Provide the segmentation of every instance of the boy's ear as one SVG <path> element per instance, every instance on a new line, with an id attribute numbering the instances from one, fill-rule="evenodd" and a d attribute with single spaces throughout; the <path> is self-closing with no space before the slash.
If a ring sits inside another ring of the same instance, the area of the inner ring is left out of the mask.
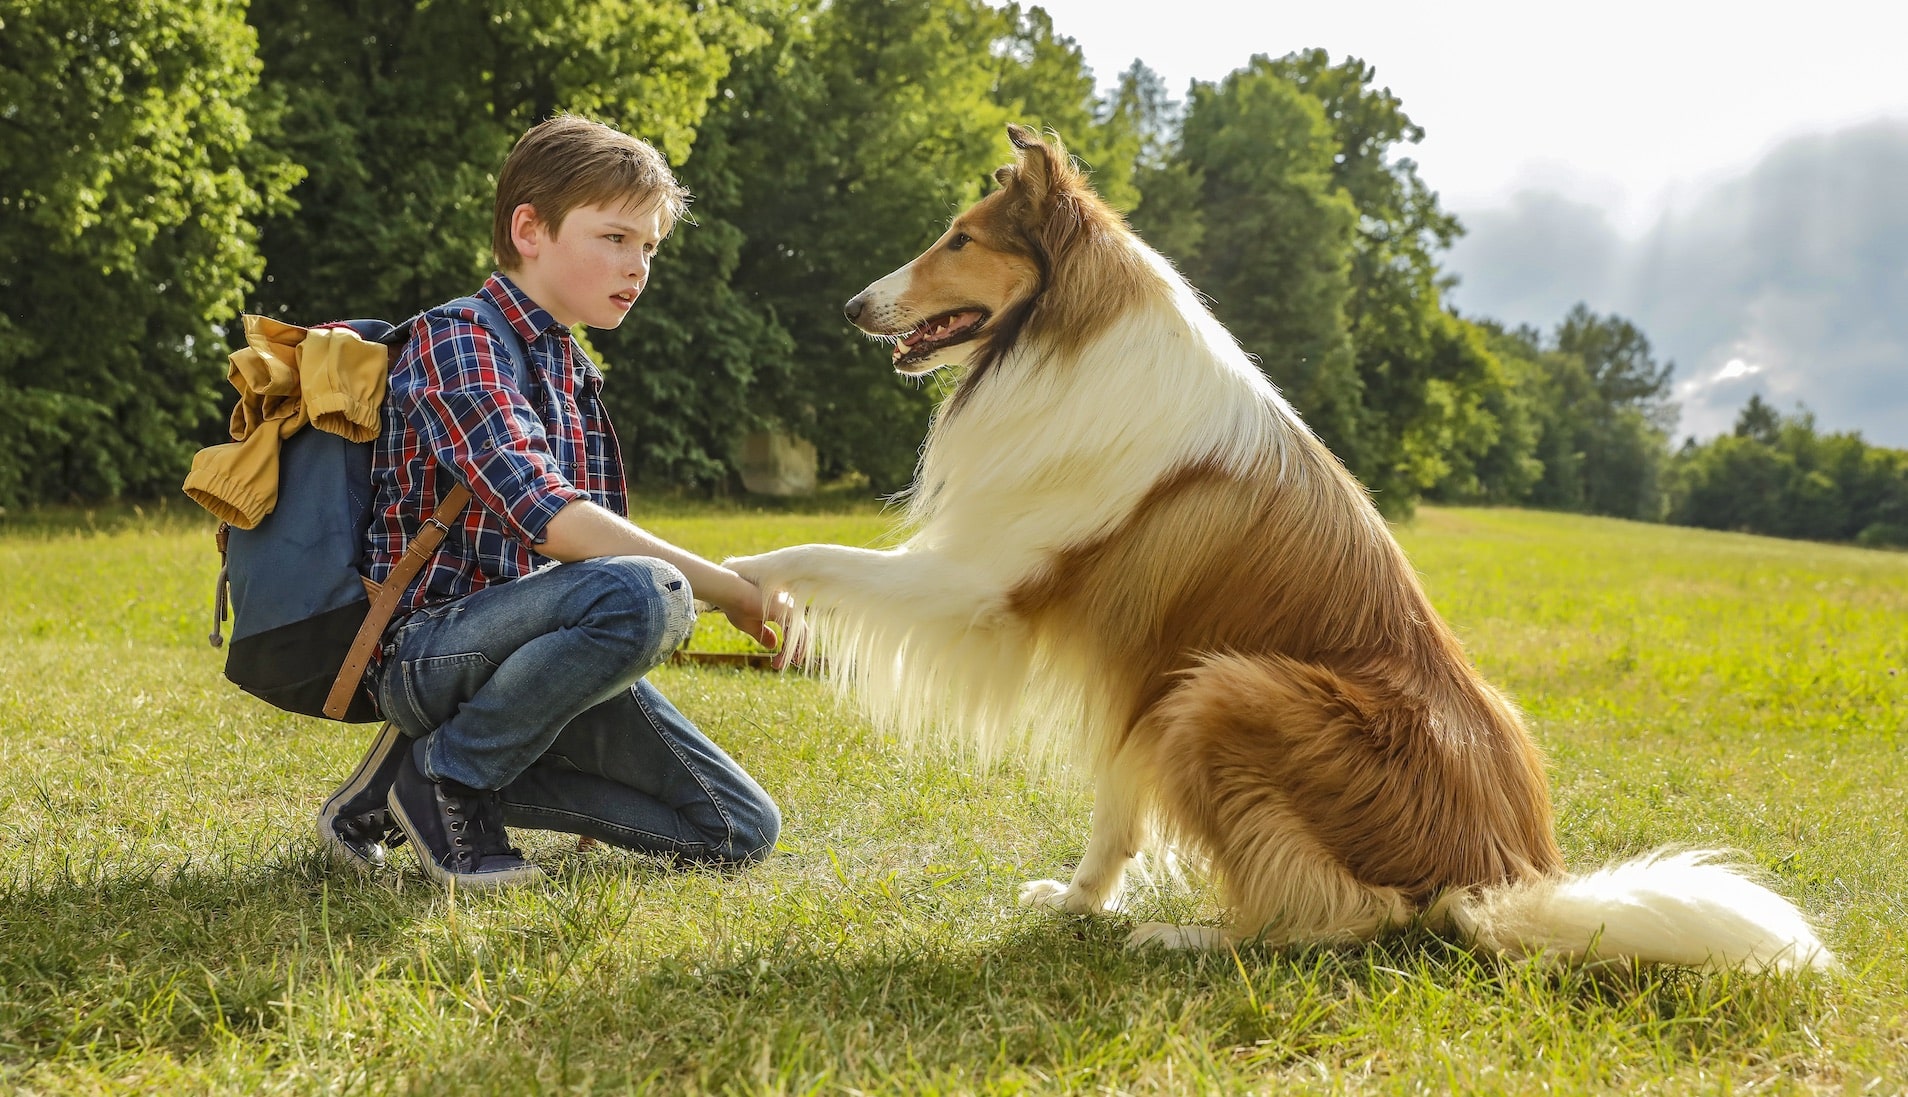
<path id="1" fill-rule="evenodd" d="M 541 243 L 549 237 L 548 227 L 540 217 L 532 204 L 524 203 L 519 205 L 512 211 L 510 225 L 512 242 L 522 258 L 534 258 L 540 249 Z"/>

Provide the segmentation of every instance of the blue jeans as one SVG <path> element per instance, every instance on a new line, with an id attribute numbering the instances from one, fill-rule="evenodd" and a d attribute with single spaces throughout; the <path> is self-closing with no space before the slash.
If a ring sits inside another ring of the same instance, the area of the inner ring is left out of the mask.
<path id="1" fill-rule="evenodd" d="M 382 712 L 414 741 L 413 755 L 425 776 L 501 791 L 506 825 L 575 833 L 627 848 L 709 863 L 740 864 L 766 857 L 779 832 L 780 811 L 758 784 L 642 677 L 685 638 L 695 619 L 689 584 L 673 565 L 643 557 L 608 557 L 557 565 L 410 615 L 389 640 L 373 682 Z"/>

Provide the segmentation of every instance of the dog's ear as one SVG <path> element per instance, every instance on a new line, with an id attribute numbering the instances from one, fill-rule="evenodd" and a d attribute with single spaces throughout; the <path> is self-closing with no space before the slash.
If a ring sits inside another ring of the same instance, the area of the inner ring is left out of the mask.
<path id="1" fill-rule="evenodd" d="M 1047 211 L 1050 196 L 1061 181 L 1060 174 L 1070 169 L 1070 163 L 1064 154 L 1042 139 L 1037 132 L 1026 126 L 1008 124 L 1008 137 L 1016 150 L 1019 162 L 1014 174 L 1032 211 Z"/>
<path id="2" fill-rule="evenodd" d="M 995 176 L 1015 193 L 1009 198 L 1011 214 L 1048 257 L 1058 256 L 1073 246 L 1087 226 L 1088 208 L 1096 201 L 1082 174 L 1055 135 L 1044 138 L 1028 127 L 1009 125 L 1008 136 L 1018 153 L 1018 162 L 1003 169 Z"/>

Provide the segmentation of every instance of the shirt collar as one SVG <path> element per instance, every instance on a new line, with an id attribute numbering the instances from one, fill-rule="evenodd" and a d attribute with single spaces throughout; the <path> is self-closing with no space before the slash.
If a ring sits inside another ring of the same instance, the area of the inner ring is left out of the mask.
<path id="1" fill-rule="evenodd" d="M 526 346 L 546 332 L 554 329 L 569 337 L 569 330 L 557 322 L 553 316 L 530 298 L 503 272 L 493 272 L 480 291 L 497 305 L 525 342 Z M 572 339 L 570 359 L 587 383 L 599 385 L 603 382 L 600 370 L 587 354 Z"/>
<path id="2" fill-rule="evenodd" d="M 530 298 L 503 272 L 493 272 L 480 291 L 496 304 L 527 344 L 540 336 L 552 327 L 560 327 L 554 317 Z"/>

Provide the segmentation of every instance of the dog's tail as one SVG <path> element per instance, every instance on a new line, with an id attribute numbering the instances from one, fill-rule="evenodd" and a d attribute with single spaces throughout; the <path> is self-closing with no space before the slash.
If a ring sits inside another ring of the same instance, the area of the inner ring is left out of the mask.
<path id="1" fill-rule="evenodd" d="M 1751 971 L 1824 970 L 1835 963 L 1802 913 L 1787 900 L 1752 880 L 1738 867 L 1719 861 L 1716 851 L 1661 851 L 1580 876 L 1563 875 L 1467 891 L 1448 898 L 1447 912 L 1455 927 L 1485 948 L 1512 955 L 1544 955 L 1575 964 L 1624 959 L 1705 968 L 1739 968 Z"/>

